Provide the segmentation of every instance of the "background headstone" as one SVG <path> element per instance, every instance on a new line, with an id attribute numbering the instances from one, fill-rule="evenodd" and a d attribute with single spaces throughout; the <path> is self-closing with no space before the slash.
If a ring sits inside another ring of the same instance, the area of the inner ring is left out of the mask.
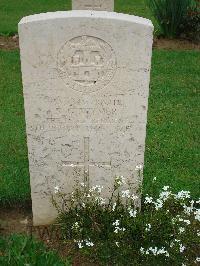
<path id="1" fill-rule="evenodd" d="M 72 0 L 72 9 L 75 10 L 88 10 L 105 11 L 114 11 L 114 0 Z"/>
<path id="2" fill-rule="evenodd" d="M 149 20 L 133 16 L 114 13 L 90 11 L 72 11 L 41 14 L 23 18 L 19 24 L 20 47 L 25 105 L 27 138 L 28 144 L 33 216 L 34 225 L 51 224 L 56 217 L 57 213 L 51 202 L 51 195 L 54 191 L 54 187 L 58 186 L 67 193 L 72 191 L 76 180 L 82 181 L 87 177 L 92 185 L 103 185 L 105 189 L 104 196 L 108 195 L 114 177 L 122 175 L 131 180 L 135 193 L 140 185 L 135 169 L 136 165 L 143 164 L 144 158 L 150 71 L 152 47 L 152 38 L 153 26 Z"/>

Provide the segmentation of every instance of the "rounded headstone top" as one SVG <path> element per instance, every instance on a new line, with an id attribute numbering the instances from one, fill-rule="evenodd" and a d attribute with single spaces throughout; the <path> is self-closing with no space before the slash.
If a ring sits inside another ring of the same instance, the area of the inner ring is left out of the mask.
<path id="1" fill-rule="evenodd" d="M 23 17 L 19 23 L 19 25 L 35 22 L 38 22 L 46 20 L 62 19 L 73 18 L 89 18 L 104 19 L 121 20 L 134 23 L 153 28 L 153 24 L 152 24 L 151 20 L 141 17 L 120 13 L 103 11 L 99 11 L 79 10 L 76 10 L 72 11 L 64 11 L 50 12 L 37 14 L 24 17 Z"/>

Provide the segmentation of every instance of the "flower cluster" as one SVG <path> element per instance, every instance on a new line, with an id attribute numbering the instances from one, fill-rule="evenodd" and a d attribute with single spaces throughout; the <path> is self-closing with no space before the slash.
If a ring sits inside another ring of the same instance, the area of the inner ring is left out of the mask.
<path id="1" fill-rule="evenodd" d="M 115 223 L 114 221 L 112 225 L 116 228 L 114 228 L 114 233 L 119 233 L 120 231 L 123 232 L 126 230 L 124 227 L 120 228 L 119 226 L 120 224 L 119 220 L 116 220 Z"/>
<path id="2" fill-rule="evenodd" d="M 79 241 L 75 241 L 77 244 L 79 249 L 86 247 L 93 247 L 94 245 L 94 243 L 89 240 L 81 240 Z"/>
<path id="3" fill-rule="evenodd" d="M 134 261 L 135 265 L 189 265 L 198 264 L 200 257 L 194 251 L 194 246 L 199 244 L 200 230 L 200 209 L 198 208 L 200 200 L 192 200 L 189 191 L 182 191 L 175 193 L 171 191 L 169 186 L 164 186 L 158 196 L 147 195 L 142 198 L 142 205 L 141 210 L 138 206 L 138 191 L 134 190 L 123 176 L 117 176 L 114 181 L 114 186 L 111 190 L 110 197 L 105 198 L 104 190 L 103 186 L 97 185 L 89 186 L 89 184 L 83 183 L 71 194 L 71 198 L 67 200 L 62 197 L 62 204 L 66 204 L 65 208 L 60 209 L 60 216 L 57 218 L 63 230 L 65 239 L 70 235 L 76 245 L 80 250 L 96 257 L 102 258 L 102 253 L 107 254 L 105 264 L 118 264 L 120 265 L 129 264 L 130 261 Z M 54 194 L 57 198 L 62 195 L 60 188 L 57 185 L 54 189 Z M 139 165 L 136 170 L 140 172 L 143 168 Z M 127 260 L 125 264 L 126 257 L 122 254 L 127 254 Z M 154 178 L 153 183 L 157 180 Z M 88 251 L 92 248 L 92 252 Z"/>
<path id="4" fill-rule="evenodd" d="M 144 254 L 148 255 L 153 254 L 154 256 L 163 255 L 167 257 L 169 257 L 169 252 L 166 250 L 164 249 L 166 248 L 162 247 L 159 249 L 158 247 L 154 247 L 153 249 L 153 247 L 149 247 L 149 248 L 145 250 L 142 246 L 140 249 L 140 251 L 143 255 Z"/>
<path id="5" fill-rule="evenodd" d="M 126 184 L 126 179 L 122 176 L 117 176 L 115 179 L 115 184 L 118 188 L 119 187 Z"/>

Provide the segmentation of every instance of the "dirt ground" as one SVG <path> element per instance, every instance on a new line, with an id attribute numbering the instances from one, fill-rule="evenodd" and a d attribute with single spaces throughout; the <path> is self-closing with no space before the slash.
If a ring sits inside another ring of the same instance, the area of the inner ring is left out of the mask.
<path id="1" fill-rule="evenodd" d="M 72 241 L 67 241 L 63 242 L 61 239 L 61 234 L 58 227 L 44 226 L 32 227 L 32 214 L 31 207 L 25 207 L 27 208 L 19 207 L 12 208 L 0 208 L 0 236 L 8 236 L 14 233 L 21 234 L 25 234 L 36 238 L 41 241 L 45 244 L 47 248 L 51 249 L 56 250 L 61 257 L 65 258 L 69 256 L 73 258 L 73 266 L 94 266 L 92 265 L 98 266 L 98 263 L 91 261 L 87 258 L 80 254 L 80 253 L 77 249 Z"/>
<path id="2" fill-rule="evenodd" d="M 16 208 L 9 208 L 11 209 L 5 208 L 6 209 L 2 208 L 0 210 L 0 234 L 3 235 L 9 235 L 13 233 L 26 233 L 27 231 L 28 226 L 32 225 L 32 217 L 31 210 L 26 209 L 18 207 Z"/>
<path id="3" fill-rule="evenodd" d="M 154 39 L 154 48 L 160 49 L 175 50 L 200 50 L 200 43 L 194 43 L 184 39 L 171 39 L 158 38 Z M 17 35 L 9 37 L 1 36 L 0 37 L 0 49 L 7 50 L 12 50 L 19 49 L 19 44 L 18 35 Z"/>
<path id="4" fill-rule="evenodd" d="M 200 50 L 200 43 L 196 43 L 183 39 L 168 39 L 160 38 L 158 39 L 154 39 L 154 42 L 153 47 L 158 49 L 175 50 Z"/>
<path id="5" fill-rule="evenodd" d="M 0 49 L 5 50 L 14 50 L 19 48 L 19 43 L 18 36 L 17 35 L 10 37 L 0 36 Z"/>

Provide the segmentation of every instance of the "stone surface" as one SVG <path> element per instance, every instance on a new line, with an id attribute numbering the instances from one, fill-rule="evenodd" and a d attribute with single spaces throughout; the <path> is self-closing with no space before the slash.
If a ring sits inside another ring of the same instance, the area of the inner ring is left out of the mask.
<path id="1" fill-rule="evenodd" d="M 88 10 L 105 11 L 114 11 L 114 0 L 72 0 L 72 9 L 75 10 Z"/>
<path id="2" fill-rule="evenodd" d="M 55 186 L 61 187 L 63 192 L 70 193 L 76 181 L 89 177 L 90 185 L 104 185 L 104 196 L 109 195 L 113 181 L 113 177 L 121 175 L 131 180 L 135 192 L 138 188 L 139 182 L 135 169 L 136 165 L 143 164 L 144 157 L 150 72 L 152 45 L 152 38 L 153 26 L 149 20 L 133 16 L 108 12 L 88 11 L 71 11 L 40 14 L 23 18 L 19 24 L 20 45 L 27 134 L 32 199 L 33 217 L 35 225 L 49 224 L 53 222 L 57 214 L 51 203 L 51 197 Z"/>

